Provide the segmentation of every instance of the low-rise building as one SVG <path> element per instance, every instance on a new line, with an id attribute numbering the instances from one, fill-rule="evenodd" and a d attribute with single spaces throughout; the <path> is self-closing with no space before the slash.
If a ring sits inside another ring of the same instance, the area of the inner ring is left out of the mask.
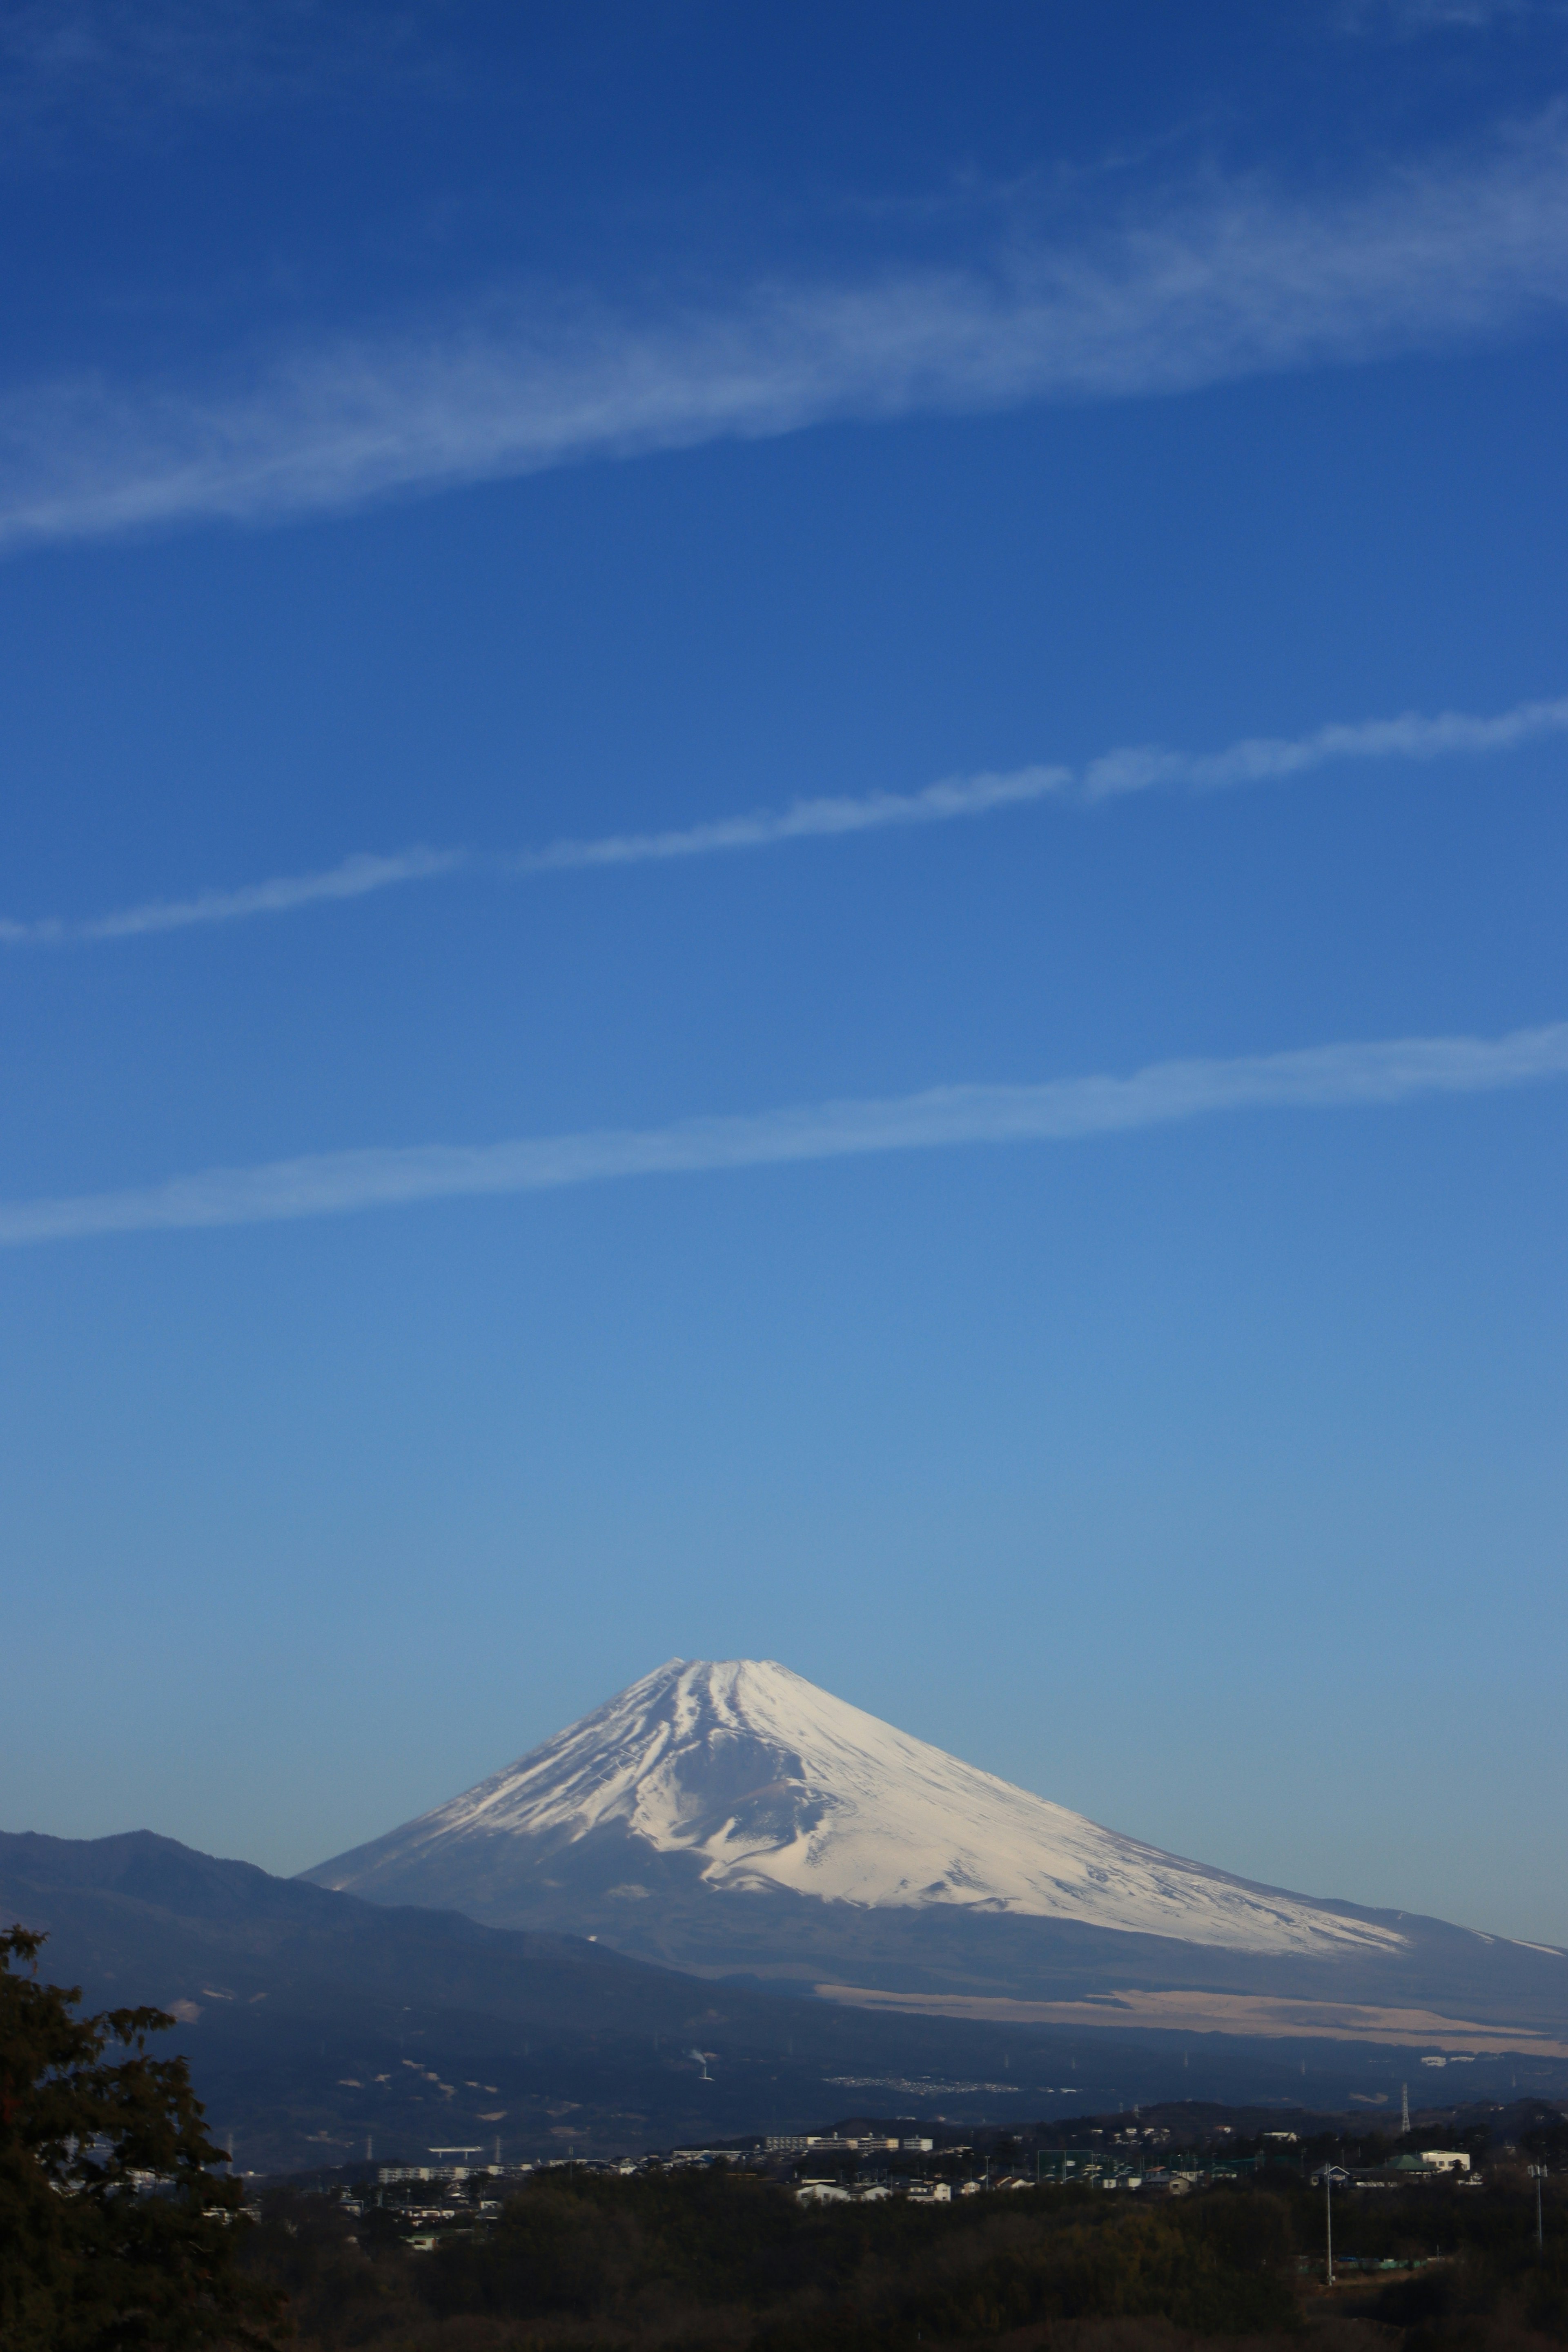
<path id="1" fill-rule="evenodd" d="M 899 2151 L 900 2139 L 879 2135 L 849 2136 L 829 2135 L 768 2136 L 763 2143 L 765 2152 L 771 2154 L 801 2154 L 811 2155 L 884 2153 Z M 931 2149 L 932 2143 L 928 2139 L 903 2142 L 905 2147 Z"/>

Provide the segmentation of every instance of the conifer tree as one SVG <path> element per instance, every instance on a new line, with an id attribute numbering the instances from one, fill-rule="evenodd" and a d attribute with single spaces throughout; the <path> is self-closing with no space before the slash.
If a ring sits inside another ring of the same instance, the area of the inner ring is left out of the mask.
<path id="1" fill-rule="evenodd" d="M 9 2352 L 140 2352 L 140 2347 L 268 2347 L 277 2303 L 238 2274 L 234 2258 L 247 2221 L 241 2185 L 220 2171 L 226 2154 L 211 2141 L 184 2060 L 150 2057 L 148 2038 L 175 2022 L 155 2008 L 124 2009 L 85 2019 L 73 2013 L 81 1993 L 38 1980 L 36 1958 L 46 1937 L 16 1927 L 0 1933 L 0 2341 Z"/>

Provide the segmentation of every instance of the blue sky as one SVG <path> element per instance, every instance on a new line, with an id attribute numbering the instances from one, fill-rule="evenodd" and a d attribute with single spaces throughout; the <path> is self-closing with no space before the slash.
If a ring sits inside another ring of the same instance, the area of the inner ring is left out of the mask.
<path id="1" fill-rule="evenodd" d="M 1568 1941 L 1562 1833 L 1568 954 L 1563 944 L 1568 24 L 1531 5 L 1078 5 L 369 7 L 15 5 L 0 22 L 1 383 L 0 1423 L 9 1671 L 0 1741 L 5 1824 L 82 1836 L 137 1825 L 296 1869 L 452 1794 L 668 1656 L 773 1655 L 876 1713 L 1128 1832 L 1271 1882 Z"/>

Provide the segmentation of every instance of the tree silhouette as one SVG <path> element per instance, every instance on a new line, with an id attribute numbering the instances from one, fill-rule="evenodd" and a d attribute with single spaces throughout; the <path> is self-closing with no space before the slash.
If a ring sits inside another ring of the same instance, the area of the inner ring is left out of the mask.
<path id="1" fill-rule="evenodd" d="M 123 2009 L 84 2019 L 72 2013 L 81 1993 L 38 1981 L 36 1960 L 45 1937 L 16 1926 L 0 1933 L 0 2342 L 13 2352 L 139 2352 L 139 2347 L 269 2347 L 279 2300 L 236 2273 L 237 2242 L 247 2229 L 240 2183 L 216 2172 L 226 2154 L 211 2141 L 183 2058 L 159 2061 L 147 2054 L 148 2037 L 175 2021 L 154 2008 Z"/>

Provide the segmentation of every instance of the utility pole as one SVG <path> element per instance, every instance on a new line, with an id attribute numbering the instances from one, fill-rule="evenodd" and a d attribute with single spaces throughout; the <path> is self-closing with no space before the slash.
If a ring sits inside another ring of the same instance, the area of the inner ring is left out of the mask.
<path id="1" fill-rule="evenodd" d="M 1403 2084 L 1402 2091 L 1401 2137 L 1407 2137 L 1411 2129 L 1411 2122 L 1408 2100 L 1408 2084 Z"/>
<path id="2" fill-rule="evenodd" d="M 1534 2179 L 1537 2211 L 1537 2231 L 1538 2260 L 1543 2256 L 1542 2183 L 1549 2168 L 1544 2165 L 1532 2165 L 1528 2168 L 1529 2176 Z"/>
<path id="3" fill-rule="evenodd" d="M 1331 2218 L 1331 2164 L 1326 2164 L 1324 2173 L 1326 2205 L 1326 2284 L 1331 2289 L 1334 2284 Z"/>

